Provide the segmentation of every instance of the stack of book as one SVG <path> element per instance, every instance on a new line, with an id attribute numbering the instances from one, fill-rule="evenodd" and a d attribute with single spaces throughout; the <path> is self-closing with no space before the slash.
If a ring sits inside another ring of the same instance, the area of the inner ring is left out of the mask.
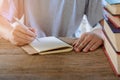
<path id="1" fill-rule="evenodd" d="M 105 16 L 104 25 L 103 29 L 105 36 L 104 49 L 105 53 L 107 56 L 109 61 L 112 66 L 112 68 L 116 74 L 116 75 L 120 75 L 120 0 L 105 0 L 104 12 Z"/>

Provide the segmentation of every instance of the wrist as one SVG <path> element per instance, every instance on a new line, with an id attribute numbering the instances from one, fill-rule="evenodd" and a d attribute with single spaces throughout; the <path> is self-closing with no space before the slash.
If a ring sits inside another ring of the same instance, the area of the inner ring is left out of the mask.
<path id="1" fill-rule="evenodd" d="M 96 28 L 98 29 L 94 29 L 92 32 L 101 38 L 104 39 L 104 34 L 102 30 L 102 28 Z"/>

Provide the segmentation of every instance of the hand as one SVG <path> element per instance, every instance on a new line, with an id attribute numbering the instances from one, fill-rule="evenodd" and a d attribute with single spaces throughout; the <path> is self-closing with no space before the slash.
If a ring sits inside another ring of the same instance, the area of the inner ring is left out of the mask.
<path id="1" fill-rule="evenodd" d="M 35 39 L 36 36 L 35 31 L 33 28 L 27 28 L 29 27 L 25 28 L 19 25 L 18 25 L 16 26 L 15 26 L 11 32 L 10 41 L 12 43 L 16 45 L 21 46 L 25 45 L 31 42 Z"/>
<path id="2" fill-rule="evenodd" d="M 85 52 L 92 51 L 96 49 L 103 44 L 103 42 L 102 38 L 94 33 L 90 32 L 86 33 L 84 33 L 81 37 L 74 41 L 76 42 L 73 43 L 74 49 L 76 52 L 81 52 L 81 51 Z"/>

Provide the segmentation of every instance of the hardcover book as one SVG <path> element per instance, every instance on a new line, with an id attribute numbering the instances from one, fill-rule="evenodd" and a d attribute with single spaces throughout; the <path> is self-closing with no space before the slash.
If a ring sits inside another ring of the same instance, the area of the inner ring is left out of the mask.
<path id="1" fill-rule="evenodd" d="M 117 52 L 120 52 L 120 40 L 119 42 L 120 38 L 120 29 L 115 28 L 110 22 L 111 21 L 104 20 L 104 29 L 106 34 L 110 40 L 113 45 L 113 46 Z"/>
<path id="2" fill-rule="evenodd" d="M 114 16 L 110 13 L 109 12 L 107 9 L 104 9 L 105 18 L 106 16 L 108 20 L 113 24 L 115 28 L 120 28 L 120 16 Z"/>
<path id="3" fill-rule="evenodd" d="M 120 0 L 106 0 L 105 3 L 105 8 L 107 8 L 112 14 L 113 15 L 120 15 Z"/>
<path id="4" fill-rule="evenodd" d="M 112 44 L 107 36 L 108 35 L 105 35 L 104 42 L 104 48 L 103 48 L 105 53 L 107 57 L 109 62 L 110 62 L 112 68 L 115 73 L 115 75 L 116 75 L 120 76 L 120 53 L 115 51 L 113 46 L 112 45 Z M 105 34 L 106 34 L 106 33 L 105 32 Z"/>

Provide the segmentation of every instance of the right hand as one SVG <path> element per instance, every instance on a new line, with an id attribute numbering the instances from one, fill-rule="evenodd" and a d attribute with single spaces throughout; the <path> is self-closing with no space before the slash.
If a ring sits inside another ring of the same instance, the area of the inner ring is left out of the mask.
<path id="1" fill-rule="evenodd" d="M 28 44 L 33 41 L 36 37 L 36 34 L 34 29 L 29 27 L 24 27 L 20 25 L 16 25 L 11 32 L 11 35 L 9 41 L 10 39 L 10 42 L 18 46 L 22 46 Z"/>

